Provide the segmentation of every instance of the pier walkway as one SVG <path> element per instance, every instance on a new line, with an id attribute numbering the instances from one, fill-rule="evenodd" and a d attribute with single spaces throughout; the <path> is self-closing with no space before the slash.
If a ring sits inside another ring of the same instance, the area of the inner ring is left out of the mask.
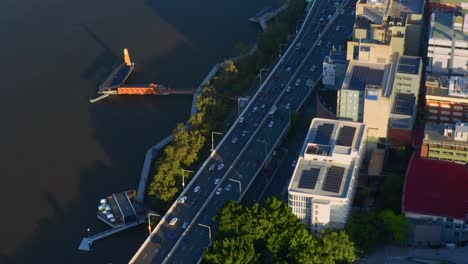
<path id="1" fill-rule="evenodd" d="M 259 12 L 253 17 L 249 18 L 249 21 L 259 24 L 263 31 L 267 31 L 267 22 L 284 10 L 286 9 L 289 4 L 289 1 L 286 1 L 286 3 L 280 7 L 275 10 L 271 7 L 267 7 L 262 10 Z"/>
<path id="2" fill-rule="evenodd" d="M 125 230 L 136 226 L 141 224 L 147 222 L 146 218 L 144 217 L 132 222 L 124 225 L 120 227 L 110 229 L 94 235 L 89 237 L 84 237 L 81 242 L 78 249 L 81 250 L 86 251 L 90 251 L 91 249 L 91 245 L 96 241 L 104 238 L 114 234 Z"/>

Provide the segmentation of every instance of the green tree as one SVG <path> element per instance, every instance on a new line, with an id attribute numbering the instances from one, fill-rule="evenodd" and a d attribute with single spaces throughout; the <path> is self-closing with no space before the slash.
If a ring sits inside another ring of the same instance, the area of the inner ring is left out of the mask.
<path id="1" fill-rule="evenodd" d="M 382 208 L 391 210 L 397 213 L 401 212 L 401 197 L 403 186 L 404 179 L 404 175 L 400 173 L 393 173 L 386 177 L 383 184 L 382 183 L 381 192 L 379 196 L 379 202 Z"/>
<path id="2" fill-rule="evenodd" d="M 323 234 L 323 238 L 319 238 L 311 234 L 297 217 L 293 215 L 287 204 L 276 198 L 269 198 L 265 202 L 248 207 L 244 207 L 234 202 L 227 203 L 224 208 L 220 210 L 215 220 L 219 221 L 219 231 L 213 244 L 208 250 L 205 261 L 209 263 L 309 263 L 313 264 L 332 263 L 339 261 L 351 261 L 355 260 L 354 245 L 343 230 L 336 230 L 328 231 Z M 237 242 L 238 248 L 234 247 Z"/>
<path id="3" fill-rule="evenodd" d="M 352 262 L 356 260 L 354 244 L 349 237 L 347 233 L 342 230 L 329 229 L 322 232 L 322 254 L 326 256 L 323 263 L 335 263 L 344 261 L 348 262 Z"/>
<path id="4" fill-rule="evenodd" d="M 362 251 L 367 251 L 379 245 L 384 242 L 387 236 L 384 225 L 378 218 L 375 213 L 370 211 L 369 211 L 352 214 L 349 218 L 345 228 L 346 232 L 350 236 L 351 240 L 355 242 L 356 247 Z"/>
<path id="5" fill-rule="evenodd" d="M 240 237 L 234 237 L 232 238 L 225 238 L 221 240 L 218 240 L 213 243 L 213 246 L 208 249 L 205 255 L 205 260 L 209 263 L 217 263 L 236 264 L 253 263 L 257 261 L 258 255 L 255 251 L 253 243 L 244 239 Z"/>
<path id="6" fill-rule="evenodd" d="M 409 228 L 409 223 L 406 217 L 402 214 L 397 215 L 392 211 L 387 210 L 380 212 L 379 217 L 389 231 L 393 240 L 398 243 L 403 244 L 407 243 Z"/>

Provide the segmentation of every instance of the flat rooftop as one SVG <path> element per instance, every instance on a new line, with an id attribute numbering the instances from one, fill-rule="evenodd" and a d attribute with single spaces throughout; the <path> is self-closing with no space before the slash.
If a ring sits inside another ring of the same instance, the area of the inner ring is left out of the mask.
<path id="1" fill-rule="evenodd" d="M 452 13 L 437 11 L 433 12 L 433 14 L 435 17 L 433 30 L 431 30 L 432 34 L 431 38 L 440 39 L 451 40 L 454 35 L 456 39 L 462 41 L 468 41 L 468 35 L 464 31 L 458 30 L 453 29 L 452 24 L 454 14 Z"/>
<path id="2" fill-rule="evenodd" d="M 292 178 L 288 190 L 316 195 L 343 198 L 347 197 L 350 182 L 352 178 L 354 163 L 363 140 L 365 125 L 360 123 L 345 121 L 316 118 L 312 121 L 306 138 Z"/>
<path id="3" fill-rule="evenodd" d="M 391 12 L 396 14 L 391 14 L 394 15 L 398 15 L 402 13 L 410 14 L 408 13 L 423 14 L 424 0 L 391 0 Z"/>
<path id="4" fill-rule="evenodd" d="M 289 190 L 299 192 L 324 196 L 344 198 L 346 197 L 349 184 L 352 177 L 352 172 L 348 165 L 340 164 L 333 164 L 332 162 L 328 162 L 311 160 L 300 160 L 297 165 L 296 172 L 293 176 Z"/>
<path id="5" fill-rule="evenodd" d="M 389 67 L 385 64 L 370 63 L 366 63 L 358 61 L 351 61 L 348 66 L 346 76 L 343 82 L 342 89 L 346 89 L 358 91 L 363 91 L 369 86 L 382 89 L 382 94 L 387 94 L 391 93 L 391 87 L 387 87 L 387 82 L 390 74 Z"/>
<path id="6" fill-rule="evenodd" d="M 419 73 L 419 69 L 421 64 L 421 58 L 417 57 L 405 56 L 401 56 L 398 61 L 397 72 L 397 73 L 410 74 L 416 75 Z"/>
<path id="7" fill-rule="evenodd" d="M 361 91 L 365 89 L 367 85 L 376 85 L 381 86 L 382 84 L 383 77 L 384 73 L 384 71 L 380 69 L 374 69 L 369 67 L 363 66 L 355 66 L 353 69 L 350 83 L 349 87 L 353 90 L 359 90 Z"/>
<path id="8" fill-rule="evenodd" d="M 455 143 L 458 145 L 468 145 L 468 141 L 456 140 L 455 140 L 453 136 L 445 136 L 443 131 L 447 128 L 452 128 L 455 134 L 455 125 L 451 124 L 437 123 L 428 122 L 425 124 L 424 137 L 424 141 L 434 141 L 451 143 Z M 466 130 L 468 129 L 466 127 L 461 127 L 460 132 L 463 132 L 463 128 Z"/>
<path id="9" fill-rule="evenodd" d="M 418 153 L 414 153 L 410 160 L 405 179 L 403 194 L 403 206 L 402 211 L 406 213 L 414 213 L 459 219 L 465 219 L 468 214 L 468 175 L 468 167 L 464 165 L 451 162 L 421 158 Z"/>
<path id="10" fill-rule="evenodd" d="M 444 76 L 436 76 L 428 75 L 425 82 L 426 90 L 426 95 L 433 96 L 443 97 L 458 98 L 468 100 L 468 78 L 461 76 L 450 76 L 452 77 Z"/>
<path id="11" fill-rule="evenodd" d="M 399 91 L 397 94 L 396 92 L 394 103 L 393 101 L 392 109 L 391 113 L 396 114 L 405 115 L 409 115 L 409 116 L 413 115 L 414 107 L 416 100 L 414 94 L 400 93 Z"/>

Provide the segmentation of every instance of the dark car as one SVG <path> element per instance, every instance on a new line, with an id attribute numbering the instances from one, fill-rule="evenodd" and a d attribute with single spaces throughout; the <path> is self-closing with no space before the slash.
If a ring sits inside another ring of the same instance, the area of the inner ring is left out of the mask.
<path id="1" fill-rule="evenodd" d="M 175 236 L 175 232 L 171 231 L 168 233 L 167 234 L 167 238 L 169 239 L 173 239 Z"/>

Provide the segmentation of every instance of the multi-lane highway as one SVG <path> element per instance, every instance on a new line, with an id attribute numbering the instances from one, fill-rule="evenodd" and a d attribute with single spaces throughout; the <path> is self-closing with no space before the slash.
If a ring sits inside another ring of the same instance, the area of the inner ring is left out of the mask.
<path id="1" fill-rule="evenodd" d="M 316 50 L 311 49 L 316 46 L 320 31 L 324 30 L 325 26 L 328 21 L 327 16 L 335 14 L 334 1 L 317 1 L 308 15 L 296 38 L 282 58 L 272 71 L 259 91 L 252 99 L 237 121 L 226 134 L 211 156 L 203 165 L 181 195 L 187 197 L 183 203 L 175 203 L 167 213 L 131 261 L 135 263 L 197 263 L 202 256 L 205 249 L 210 243 L 210 234 L 216 233 L 216 224 L 212 218 L 225 202 L 232 200 L 238 200 L 252 182 L 267 157 L 273 152 L 273 148 L 279 141 L 287 130 L 291 111 L 296 111 L 313 88 L 313 84 L 319 79 L 321 64 L 323 57 L 315 58 Z M 336 34 L 332 24 L 329 30 Z M 170 224 L 172 219 L 177 219 L 176 223 Z M 313 64 L 317 70 L 310 70 Z M 275 104 L 276 111 L 270 111 Z M 310 58 L 314 58 L 311 64 Z"/>

